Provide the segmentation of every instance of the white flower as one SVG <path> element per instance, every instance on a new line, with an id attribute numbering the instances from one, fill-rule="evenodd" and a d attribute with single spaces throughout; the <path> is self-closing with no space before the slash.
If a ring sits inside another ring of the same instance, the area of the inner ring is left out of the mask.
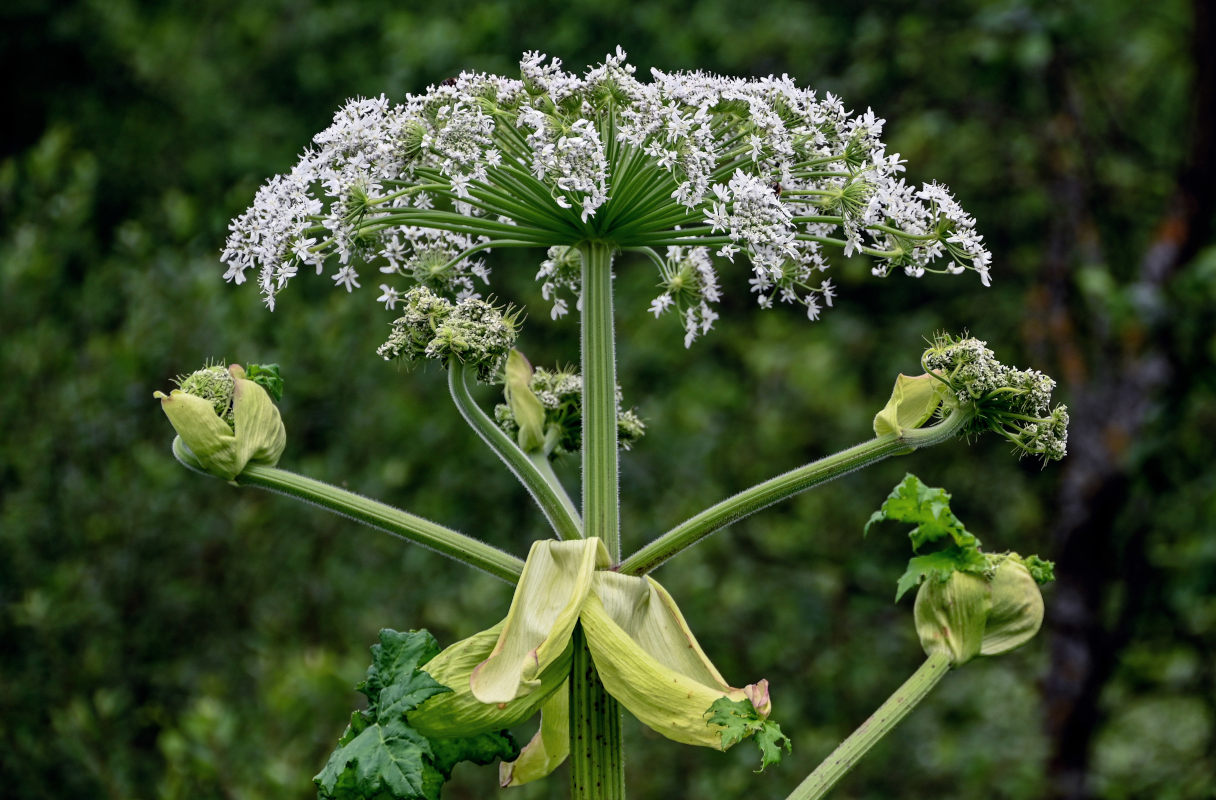
<path id="1" fill-rule="evenodd" d="M 674 300 L 670 294 L 664 293 L 659 295 L 652 301 L 648 311 L 653 314 L 656 318 L 663 313 L 674 304 Z"/>
<path id="2" fill-rule="evenodd" d="M 345 288 L 349 294 L 354 288 L 359 288 L 358 276 L 355 270 L 349 266 L 343 266 L 333 277 L 334 283 Z"/>

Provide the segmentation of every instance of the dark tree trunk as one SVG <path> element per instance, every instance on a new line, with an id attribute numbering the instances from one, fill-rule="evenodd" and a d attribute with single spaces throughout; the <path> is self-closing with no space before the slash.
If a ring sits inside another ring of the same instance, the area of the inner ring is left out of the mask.
<path id="1" fill-rule="evenodd" d="M 1035 311 L 1043 321 L 1038 348 L 1049 343 L 1060 359 L 1061 376 L 1073 403 L 1069 458 L 1065 459 L 1052 538 L 1059 579 L 1051 597 L 1048 621 L 1051 663 L 1042 687 L 1049 744 L 1049 797 L 1055 800 L 1085 800 L 1094 796 L 1088 780 L 1093 739 L 1101 723 L 1100 697 L 1129 638 L 1148 585 L 1154 579 L 1145 559 L 1145 541 L 1150 532 L 1129 507 L 1132 474 L 1127 451 L 1143 430 L 1149 411 L 1168 400 L 1173 375 L 1180 373 L 1168 346 L 1170 319 L 1161 298 L 1170 280 L 1208 240 L 1216 198 L 1216 47 L 1216 11 L 1207 0 L 1193 0 L 1193 110 L 1187 158 L 1178 171 L 1175 193 L 1139 266 L 1136 289 L 1158 316 L 1145 320 L 1142 335 L 1116 337 L 1103 320 L 1083 317 L 1071 292 L 1071 270 L 1080 260 L 1077 247 L 1096 247 L 1089 209 L 1095 207 L 1086 170 L 1084 119 L 1070 87 L 1067 57 L 1060 53 L 1051 91 L 1058 111 L 1056 193 L 1061 209 L 1049 247 L 1045 290 L 1036 298 Z M 1121 600 L 1113 611 L 1110 604 L 1116 587 Z"/>

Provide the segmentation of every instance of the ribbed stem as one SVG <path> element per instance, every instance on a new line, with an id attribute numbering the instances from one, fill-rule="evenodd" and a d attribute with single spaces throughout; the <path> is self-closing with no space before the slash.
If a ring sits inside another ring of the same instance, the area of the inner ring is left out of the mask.
<path id="1" fill-rule="evenodd" d="M 863 723 L 788 796 L 786 800 L 820 800 L 836 785 L 869 750 L 910 713 L 913 708 L 930 693 L 950 669 L 950 656 L 939 652 L 930 656 L 914 674 L 868 719 Z"/>
<path id="2" fill-rule="evenodd" d="M 534 462 L 518 446 L 477 404 L 470 392 L 468 367 L 455 361 L 449 368 L 449 387 L 455 404 L 463 417 L 485 443 L 496 453 L 534 498 L 559 538 L 564 539 L 576 539 L 582 536 L 578 515 L 558 483 L 556 489 Z"/>
<path id="3" fill-rule="evenodd" d="M 523 561 L 483 542 L 425 519 L 343 489 L 278 468 L 263 466 L 249 466 L 234 480 L 240 486 L 255 486 L 300 499 L 424 546 L 464 563 L 481 569 L 512 584 L 516 583 L 523 569 Z"/>
<path id="4" fill-rule="evenodd" d="M 651 571 L 675 555 L 734 522 L 789 497 L 891 456 L 911 452 L 915 449 L 946 441 L 959 434 L 972 416 L 967 410 L 955 410 L 939 423 L 931 427 L 906 431 L 901 435 L 889 434 L 868 441 L 782 474 L 739 493 L 697 514 L 643 547 L 620 563 L 619 572 L 638 575 Z"/>
<path id="5" fill-rule="evenodd" d="M 576 800 L 624 800 L 624 780 L 620 725 L 620 710 L 616 701 L 607 694 L 597 676 L 581 627 L 577 627 L 574 634 L 574 654 L 570 682 L 570 757 L 572 797 Z"/>
<path id="6" fill-rule="evenodd" d="M 619 531 L 617 413 L 610 246 L 593 241 L 579 246 L 582 257 L 582 292 L 581 341 L 583 386 L 582 407 L 583 506 L 584 532 L 589 537 L 598 537 L 604 542 L 614 563 L 620 556 Z M 598 678 L 581 632 L 576 630 L 575 657 L 571 675 L 571 791 L 573 800 L 623 800 L 625 792 L 620 724 L 621 711 L 617 702 L 608 695 Z"/>
<path id="7" fill-rule="evenodd" d="M 596 536 L 603 540 L 614 563 L 620 558 L 618 491 L 618 455 L 616 387 L 611 263 L 612 253 L 610 246 L 598 241 L 579 246 L 582 257 L 582 294 L 581 345 L 583 384 L 582 409 L 583 501 L 584 527 L 587 536 Z"/>

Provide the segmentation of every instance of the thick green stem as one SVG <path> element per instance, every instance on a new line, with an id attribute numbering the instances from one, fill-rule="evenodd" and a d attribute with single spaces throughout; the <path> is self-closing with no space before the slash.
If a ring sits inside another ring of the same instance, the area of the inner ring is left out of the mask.
<path id="1" fill-rule="evenodd" d="M 234 481 L 240 486 L 255 486 L 300 499 L 424 546 L 469 565 L 483 570 L 510 583 L 516 583 L 523 569 L 524 561 L 478 540 L 425 519 L 340 488 L 278 468 L 263 466 L 248 466 Z"/>
<path id="2" fill-rule="evenodd" d="M 786 800 L 818 800 L 826 795 L 870 749 L 898 724 L 940 681 L 950 669 L 950 656 L 939 652 L 930 656 L 914 674 L 868 719 L 843 742 L 788 796 Z"/>
<path id="3" fill-rule="evenodd" d="M 454 361 L 449 367 L 449 385 L 454 402 L 463 417 L 479 436 L 502 460 L 535 499 L 558 537 L 562 539 L 575 539 L 583 537 L 577 513 L 558 483 L 556 488 L 509 436 L 490 419 L 472 397 L 468 384 L 469 378 L 467 366 Z"/>
<path id="4" fill-rule="evenodd" d="M 582 632 L 579 626 L 574 633 L 574 654 L 570 682 L 570 755 L 572 795 L 574 799 L 624 800 L 624 782 L 619 705 L 605 690 L 599 680 Z"/>
<path id="5" fill-rule="evenodd" d="M 620 558 L 619 531 L 617 413 L 611 265 L 612 247 L 599 241 L 581 244 L 582 281 L 581 344 L 583 384 L 582 408 L 583 506 L 585 535 L 601 538 L 615 563 Z M 607 693 L 598 678 L 580 631 L 576 636 L 574 665 L 571 675 L 571 788 L 573 800 L 622 800 L 625 794 L 620 725 L 621 710 L 617 702 Z"/>
<path id="6" fill-rule="evenodd" d="M 948 440 L 959 434 L 972 416 L 968 410 L 955 410 L 937 425 L 879 437 L 782 474 L 739 493 L 703 511 L 672 529 L 625 559 L 618 568 L 622 573 L 639 575 L 651 571 L 675 555 L 734 522 L 789 497 L 891 456 L 911 452 L 916 449 Z"/>
<path id="7" fill-rule="evenodd" d="M 581 342 L 583 385 L 582 408 L 583 500 L 584 524 L 587 535 L 602 538 L 614 563 L 620 558 L 619 528 L 617 412 L 611 262 L 611 246 L 600 242 L 589 242 L 579 247 L 582 257 L 582 299 Z"/>

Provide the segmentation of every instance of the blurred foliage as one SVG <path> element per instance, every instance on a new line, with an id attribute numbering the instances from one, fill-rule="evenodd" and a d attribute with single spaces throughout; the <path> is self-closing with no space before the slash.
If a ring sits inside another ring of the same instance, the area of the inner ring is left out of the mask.
<path id="1" fill-rule="evenodd" d="M 638 67 L 697 68 L 748 75 L 782 72 L 888 118 L 887 141 L 910 160 L 910 179 L 946 181 L 978 220 L 996 256 L 994 289 L 946 278 L 876 281 L 863 263 L 837 267 L 838 306 L 816 325 L 785 311 L 754 312 L 741 269 L 727 276 L 721 328 L 686 352 L 674 323 L 644 313 L 656 277 L 644 264 L 622 261 L 618 280 L 621 381 L 650 433 L 622 462 L 624 546 L 636 546 L 729 492 L 865 438 L 897 372 L 915 370 L 925 335 L 968 327 L 1008 362 L 1045 367 L 1064 359 L 1027 322 L 1052 221 L 1073 212 L 1052 181 L 1063 168 L 1083 169 L 1100 203 L 1073 248 L 1072 275 L 1093 321 L 1122 341 L 1147 335 L 1148 320 L 1169 316 L 1166 345 L 1183 369 L 1130 449 L 1132 509 L 1109 535 L 1113 552 L 1148 530 L 1132 637 L 1103 696 L 1092 774 L 1099 797 L 1208 798 L 1216 763 L 1216 481 L 1210 432 L 1216 428 L 1216 248 L 1203 252 L 1159 298 L 1139 294 L 1134 275 L 1174 184 L 1189 115 L 1188 7 L 1180 1 L 944 0 L 863 4 L 585 0 L 424 4 L 261 1 L 11 0 L 0 7 L 0 60 L 21 89 L 8 99 L 0 172 L 0 643 L 0 785 L 19 798 L 303 798 L 337 738 L 379 627 L 426 627 L 447 644 L 502 617 L 510 587 L 353 523 L 278 497 L 199 478 L 172 461 L 169 429 L 150 393 L 210 357 L 281 363 L 286 381 L 287 467 L 376 496 L 523 554 L 544 523 L 523 492 L 459 420 L 435 371 L 406 374 L 374 357 L 392 315 L 376 311 L 368 285 L 353 297 L 301 278 L 269 315 L 253 291 L 224 285 L 217 257 L 226 225 L 268 176 L 283 169 L 347 96 L 414 91 L 467 67 L 512 73 L 523 49 L 542 49 L 579 68 L 622 43 Z M 1046 554 L 1057 476 L 983 439 L 895 459 L 734 525 L 659 573 L 727 678 L 768 677 L 794 752 L 781 767 L 754 776 L 754 753 L 685 749 L 628 725 L 628 778 L 634 798 L 783 796 L 920 663 L 909 607 L 889 603 L 908 545 L 896 534 L 861 543 L 861 524 L 908 468 L 952 491 L 957 514 L 991 546 Z M 1044 642 L 959 672 L 841 785 L 836 797 L 1034 798 L 1045 794 L 1047 751 L 1036 679 L 1047 666 Z M 534 306 L 520 345 L 537 364 L 577 360 L 574 323 L 549 323 L 531 280 L 539 254 L 495 254 L 495 293 Z M 1049 92 L 1062 57 L 1072 65 L 1071 98 L 1087 125 L 1073 129 Z M 491 796 L 494 771 L 460 767 L 447 797 Z M 565 797 L 565 774 L 515 792 L 519 798 Z M 577 463 L 558 466 L 573 488 Z"/>

